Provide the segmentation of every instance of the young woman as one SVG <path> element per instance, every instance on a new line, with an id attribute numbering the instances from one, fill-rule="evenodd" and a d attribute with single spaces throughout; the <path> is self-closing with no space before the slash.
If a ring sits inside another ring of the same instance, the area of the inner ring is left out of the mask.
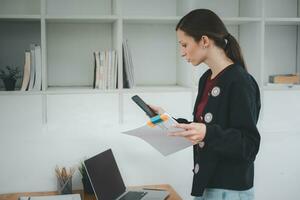
<path id="1" fill-rule="evenodd" d="M 176 30 L 179 43 L 181 47 L 181 56 L 193 65 L 196 66 L 202 63 L 207 64 L 209 68 L 200 79 L 198 89 L 198 94 L 193 112 L 194 118 L 194 123 L 189 123 L 181 119 L 177 127 L 185 129 L 184 131 L 172 133 L 169 135 L 184 137 L 193 143 L 194 161 L 192 194 L 196 200 L 250 200 L 254 199 L 253 183 L 254 175 L 254 161 L 259 149 L 260 141 L 260 135 L 256 126 L 259 115 L 260 107 L 260 95 L 259 88 L 255 80 L 247 71 L 240 47 L 236 40 L 227 30 L 220 18 L 212 11 L 205 9 L 198 9 L 192 11 L 182 18 L 177 25 Z M 163 109 L 155 106 L 151 106 L 157 113 L 162 113 Z"/>

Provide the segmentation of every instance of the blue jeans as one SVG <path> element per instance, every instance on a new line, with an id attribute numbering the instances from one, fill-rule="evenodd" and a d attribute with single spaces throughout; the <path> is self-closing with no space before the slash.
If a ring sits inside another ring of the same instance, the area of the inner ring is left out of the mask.
<path id="1" fill-rule="evenodd" d="M 248 190 L 240 191 L 235 190 L 217 189 L 213 189 L 207 188 L 209 189 L 205 189 L 203 196 L 199 197 L 195 197 L 194 200 L 254 200 L 254 189 L 252 188 Z"/>

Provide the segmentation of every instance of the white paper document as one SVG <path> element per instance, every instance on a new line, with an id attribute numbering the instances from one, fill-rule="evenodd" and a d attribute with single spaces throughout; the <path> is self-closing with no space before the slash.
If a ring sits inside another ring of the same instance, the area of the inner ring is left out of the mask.
<path id="1" fill-rule="evenodd" d="M 67 194 L 63 195 L 57 195 L 41 196 L 25 196 L 19 197 L 19 200 L 81 200 L 80 194 Z"/>
<path id="2" fill-rule="evenodd" d="M 168 136 L 168 133 L 183 130 L 183 129 L 176 128 L 171 125 L 173 125 L 177 123 L 174 119 L 167 114 L 169 116 L 168 120 L 165 121 L 156 126 L 152 127 L 146 124 L 142 126 L 128 131 L 124 131 L 123 134 L 125 134 L 138 137 L 142 139 L 151 145 L 156 149 L 163 155 L 166 156 L 186 148 L 193 145 L 192 144 L 192 143 L 186 139 L 182 137 L 174 136 Z"/>

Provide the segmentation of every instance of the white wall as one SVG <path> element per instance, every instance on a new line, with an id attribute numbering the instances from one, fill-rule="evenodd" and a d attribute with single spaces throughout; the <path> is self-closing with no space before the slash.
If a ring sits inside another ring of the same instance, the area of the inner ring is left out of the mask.
<path id="1" fill-rule="evenodd" d="M 262 127 L 263 131 L 261 133 L 262 138 L 260 151 L 256 161 L 256 168 L 255 181 L 256 195 L 258 200 L 265 200 L 269 199 L 276 200 L 284 199 L 289 200 L 300 199 L 300 193 L 299 189 L 300 181 L 300 144 L 300 119 L 298 115 L 300 112 L 300 104 L 299 106 L 300 95 L 300 91 L 264 91 L 264 110 Z"/>
<path id="2" fill-rule="evenodd" d="M 42 111 L 41 96 L 37 95 L 10 96 L 0 95 L 0 102 L 0 156 L 1 160 L 0 175 L 0 193 L 4 193 L 28 191 L 45 191 L 56 190 L 56 181 L 54 173 L 55 165 L 74 166 L 86 157 L 92 156 L 108 148 L 112 148 L 124 179 L 127 185 L 170 183 L 184 199 L 190 199 L 190 191 L 192 180 L 192 148 L 187 149 L 165 158 L 143 141 L 133 137 L 122 135 L 120 132 L 131 127 L 135 127 L 143 123 L 144 115 L 130 100 L 131 93 L 124 95 L 124 124 L 118 124 L 118 94 L 107 94 L 79 94 L 49 95 L 47 100 L 48 120 L 47 124 L 42 125 Z M 300 95 L 298 91 L 266 91 L 264 97 L 265 113 L 260 127 L 262 138 L 261 148 L 257 158 L 255 179 L 256 199 L 261 200 L 300 199 L 299 185 L 300 175 L 299 147 L 300 135 L 299 131 L 300 123 L 298 115 L 300 108 L 298 104 Z M 191 118 L 190 114 L 192 109 L 192 95 L 188 92 L 167 93 L 139 93 L 146 101 L 157 105 L 161 105 L 173 115 L 177 117 L 181 116 Z M 74 189 L 82 187 L 78 171 L 73 180 Z"/>

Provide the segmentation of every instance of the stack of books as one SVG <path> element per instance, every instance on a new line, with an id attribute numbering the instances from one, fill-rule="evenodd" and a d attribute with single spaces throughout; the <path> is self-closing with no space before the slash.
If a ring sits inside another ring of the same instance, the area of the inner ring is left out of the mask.
<path id="1" fill-rule="evenodd" d="M 93 51 L 94 57 L 94 75 L 93 88 L 96 89 L 106 90 L 107 89 L 114 89 L 118 88 L 118 63 L 117 52 L 114 50 L 109 50 L 105 51 Z M 123 88 L 132 88 L 135 86 L 134 75 L 134 71 L 132 58 L 130 48 L 129 50 L 128 40 L 124 40 L 122 48 L 123 52 Z"/>
<path id="2" fill-rule="evenodd" d="M 117 64 L 118 59 L 117 58 L 117 54 L 115 50 L 110 50 L 108 51 L 95 51 L 94 54 L 94 60 L 95 64 L 94 69 L 94 77 L 93 88 L 95 89 L 99 89 L 103 90 L 108 89 L 116 89 L 117 87 Z"/>
<path id="3" fill-rule="evenodd" d="M 21 88 L 22 91 L 31 90 L 40 91 L 42 88 L 42 69 L 41 52 L 41 48 L 39 45 L 31 44 L 30 46 L 30 50 L 26 50 L 25 53 L 25 62 L 23 72 L 23 78 Z"/>

